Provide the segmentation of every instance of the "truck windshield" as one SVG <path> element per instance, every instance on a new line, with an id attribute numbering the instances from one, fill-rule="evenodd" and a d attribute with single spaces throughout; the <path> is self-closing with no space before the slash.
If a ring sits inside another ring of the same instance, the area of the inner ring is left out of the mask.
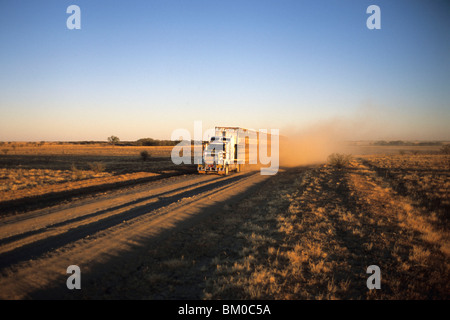
<path id="1" fill-rule="evenodd" d="M 207 146 L 207 151 L 211 153 L 212 156 L 220 151 L 224 151 L 225 149 L 225 144 L 223 143 L 212 143 Z"/>

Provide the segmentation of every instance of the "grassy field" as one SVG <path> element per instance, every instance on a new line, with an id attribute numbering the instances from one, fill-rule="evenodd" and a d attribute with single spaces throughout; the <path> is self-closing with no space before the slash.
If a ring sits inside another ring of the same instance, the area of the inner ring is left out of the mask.
<path id="1" fill-rule="evenodd" d="M 376 152 L 344 158 L 341 167 L 334 161 L 324 164 L 282 170 L 254 194 L 234 206 L 225 205 L 221 211 L 187 230 L 172 235 L 160 246 L 141 258 L 139 270 L 132 272 L 117 286 L 116 291 L 134 297 L 156 299 L 186 298 L 213 299 L 450 299 L 450 233 L 449 210 L 450 188 L 449 182 L 450 155 L 440 154 L 437 148 L 419 152 L 409 147 L 409 151 L 389 148 L 389 153 Z M 38 146 L 32 145 L 12 146 L 0 156 L 0 200 L 20 198 L 26 195 L 81 187 L 92 184 L 103 184 L 120 179 L 134 181 L 140 177 L 150 177 L 175 169 L 170 160 L 170 147 L 139 147 L 87 146 L 56 144 Z M 381 290 L 368 290 L 366 284 L 368 276 L 366 270 L 369 265 L 378 265 L 381 270 Z M 151 157 L 145 161 L 139 156 L 142 150 L 147 150 Z M 113 294 L 99 292 L 99 297 L 106 298 Z M 99 288 L 103 286 L 99 278 Z"/>
<path id="2" fill-rule="evenodd" d="M 247 217 L 237 233 L 243 244 L 232 260 L 219 255 L 215 258 L 217 278 L 207 284 L 205 298 L 280 299 L 404 299 L 450 298 L 450 269 L 450 238 L 448 221 L 443 214 L 449 191 L 442 192 L 442 186 L 434 183 L 411 185 L 407 196 L 396 191 L 397 185 L 364 163 L 379 161 L 384 164 L 391 163 L 389 171 L 396 172 L 397 166 L 408 167 L 417 162 L 431 164 L 445 176 L 448 172 L 447 157 L 436 156 L 412 158 L 408 156 L 398 157 L 383 157 L 353 160 L 347 168 L 339 169 L 325 165 L 314 169 L 285 175 L 273 188 L 277 191 L 263 207 L 257 201 L 265 201 L 264 193 L 244 204 L 240 210 L 246 213 Z M 366 268 L 372 264 L 380 266 L 382 276 L 382 290 L 368 290 L 366 286 Z M 423 197 L 418 201 L 416 194 L 439 197 L 440 206 L 433 199 L 434 211 L 422 206 Z M 251 209 L 256 206 L 260 208 L 257 214 Z M 416 174 L 429 174 L 424 170 Z M 408 179 L 408 172 L 402 177 Z"/>
<path id="3" fill-rule="evenodd" d="M 375 171 L 392 185 L 395 191 L 414 200 L 416 206 L 421 206 L 432 215 L 436 215 L 438 221 L 448 223 L 450 208 L 450 157 L 447 155 L 440 155 L 419 154 L 415 155 L 394 155 L 389 157 L 373 155 L 364 157 L 363 163 Z"/>
<path id="4" fill-rule="evenodd" d="M 192 298 L 209 299 L 450 299 L 450 238 L 447 207 L 449 198 L 448 177 L 448 155 L 404 155 L 364 156 L 350 159 L 349 163 L 341 168 L 328 164 L 299 168 L 292 168 L 281 172 L 267 182 L 258 192 L 236 205 L 224 206 L 223 210 L 188 230 L 173 235 L 143 257 L 138 270 L 131 274 L 115 291 L 132 296 L 154 299 Z M 378 265 L 381 271 L 381 290 L 369 290 L 365 284 L 369 276 L 366 272 L 368 265 Z M 421 183 L 411 183 L 404 186 L 412 177 Z M 113 292 L 101 297 L 115 297 Z M 435 175 L 427 179 L 430 172 Z"/>
<path id="5" fill-rule="evenodd" d="M 10 143 L 1 145 L 0 162 L 0 201 L 16 200 L 21 198 L 39 196 L 46 194 L 109 184 L 124 181 L 131 181 L 148 178 L 176 170 L 183 169 L 174 166 L 170 158 L 171 146 L 116 146 L 100 144 L 96 145 L 81 145 L 66 143 Z M 147 151 L 150 156 L 144 160 L 141 156 L 142 151 Z"/>

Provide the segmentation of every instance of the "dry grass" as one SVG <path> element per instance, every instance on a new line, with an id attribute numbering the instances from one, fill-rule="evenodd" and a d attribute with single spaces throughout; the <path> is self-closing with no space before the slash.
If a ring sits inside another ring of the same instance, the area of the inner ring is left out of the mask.
<path id="1" fill-rule="evenodd" d="M 2 180 L 2 185 L 0 185 L 0 191 L 15 191 L 27 188 L 38 187 L 45 185 L 49 185 L 67 182 L 111 176 L 111 173 L 103 172 L 96 172 L 92 170 L 79 170 L 75 168 L 71 170 L 60 170 L 38 169 L 10 169 L 0 168 L 0 180 Z"/>
<path id="2" fill-rule="evenodd" d="M 139 269 L 118 285 L 117 292 L 154 299 L 450 299 L 450 266 L 447 234 L 441 229 L 434 228 L 432 216 L 410 198 L 397 193 L 389 180 L 359 160 L 353 159 L 347 168 L 337 169 L 327 165 L 306 169 L 293 169 L 275 176 L 253 195 L 237 204 L 227 206 L 188 229 L 172 235 L 142 257 Z M 368 265 L 379 265 L 382 274 L 380 290 L 369 290 L 366 285 Z"/>
<path id="3" fill-rule="evenodd" d="M 147 150 L 152 157 L 169 157 L 173 147 L 171 146 L 116 146 L 101 144 L 88 144 L 84 145 L 80 144 L 65 143 L 59 142 L 46 142 L 39 146 L 39 143 L 27 142 L 17 142 L 13 143 L 5 144 L 2 147 L 2 151 L 8 155 L 45 155 L 49 156 L 60 155 L 90 156 L 88 155 L 105 156 L 134 156 L 138 157 L 141 151 Z"/>
<path id="4" fill-rule="evenodd" d="M 136 271 L 114 285 L 116 292 L 131 297 L 157 299 L 450 299 L 450 250 L 447 219 L 443 216 L 448 200 L 448 159 L 439 155 L 377 155 L 349 161 L 347 167 L 338 169 L 328 165 L 304 169 L 294 169 L 277 174 L 250 197 L 237 204 L 223 206 L 218 212 L 187 229 L 173 234 L 143 256 Z M 381 270 L 381 290 L 369 290 L 366 285 L 368 265 L 378 265 Z"/>
<path id="5" fill-rule="evenodd" d="M 450 290 L 449 276 L 450 262 L 448 252 L 449 236 L 444 230 L 434 228 L 432 216 L 414 203 L 413 199 L 397 194 L 387 180 L 377 175 L 377 172 L 358 161 L 352 160 L 349 168 L 336 170 L 332 167 L 324 166 L 279 180 L 263 211 L 259 207 L 257 221 L 258 227 L 243 224 L 239 231 L 240 237 L 246 240 L 236 260 L 230 261 L 215 257 L 216 277 L 208 283 L 205 296 L 210 299 L 223 298 L 257 299 L 408 299 L 449 298 Z M 366 268 L 371 264 L 379 265 L 382 273 L 382 290 L 369 290 L 366 286 Z M 439 163 L 443 160 L 436 154 L 437 159 L 429 161 Z M 241 208 L 251 207 L 243 203 Z"/>
<path id="6" fill-rule="evenodd" d="M 389 156 L 381 155 L 364 156 L 364 163 L 375 170 L 382 177 L 389 181 L 395 191 L 410 198 L 415 201 L 415 205 L 425 206 L 430 215 L 436 215 L 440 222 L 444 222 L 448 225 L 448 212 L 450 209 L 450 156 L 443 154 L 420 154 L 418 155 L 393 155 Z"/>
<path id="7" fill-rule="evenodd" d="M 0 156 L 0 201 L 12 200 L 49 193 L 69 190 L 83 187 L 106 184 L 148 177 L 168 171 L 177 169 L 170 160 L 170 152 L 173 148 L 169 146 L 141 147 L 136 146 L 130 147 L 125 146 L 95 145 L 80 145 L 49 142 L 45 143 L 15 143 L 3 144 L 4 151 Z M 148 161 L 142 161 L 141 152 L 148 152 Z"/>

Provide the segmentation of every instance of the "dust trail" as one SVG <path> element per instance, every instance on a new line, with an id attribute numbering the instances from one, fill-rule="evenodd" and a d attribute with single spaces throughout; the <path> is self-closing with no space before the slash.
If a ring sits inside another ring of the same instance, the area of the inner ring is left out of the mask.
<path id="1" fill-rule="evenodd" d="M 357 149 L 349 146 L 348 141 L 357 138 L 364 127 L 364 122 L 358 121 L 337 119 L 322 122 L 301 130 L 284 129 L 283 134 L 284 138 L 280 139 L 280 165 L 285 166 L 293 166 L 313 164 L 326 162 L 329 155 L 333 153 L 353 153 Z"/>

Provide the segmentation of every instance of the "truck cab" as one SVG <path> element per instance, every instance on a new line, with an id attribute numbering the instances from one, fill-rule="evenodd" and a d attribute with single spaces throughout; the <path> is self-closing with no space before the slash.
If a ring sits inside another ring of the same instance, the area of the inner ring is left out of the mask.
<path id="1" fill-rule="evenodd" d="M 215 136 L 211 137 L 210 141 L 205 145 L 203 153 L 203 161 L 198 170 L 201 173 L 211 172 L 215 172 L 226 175 L 232 170 L 236 170 L 235 159 L 234 155 L 236 146 L 234 137 L 219 136 Z"/>
<path id="2" fill-rule="evenodd" d="M 232 171 L 240 172 L 242 167 L 249 163 L 249 159 L 256 156 L 257 148 L 257 133 L 252 130 L 236 127 L 216 127 L 214 136 L 210 138 L 210 140 L 203 145 L 203 152 L 202 163 L 198 165 L 198 173 L 215 173 L 227 175 Z"/>

